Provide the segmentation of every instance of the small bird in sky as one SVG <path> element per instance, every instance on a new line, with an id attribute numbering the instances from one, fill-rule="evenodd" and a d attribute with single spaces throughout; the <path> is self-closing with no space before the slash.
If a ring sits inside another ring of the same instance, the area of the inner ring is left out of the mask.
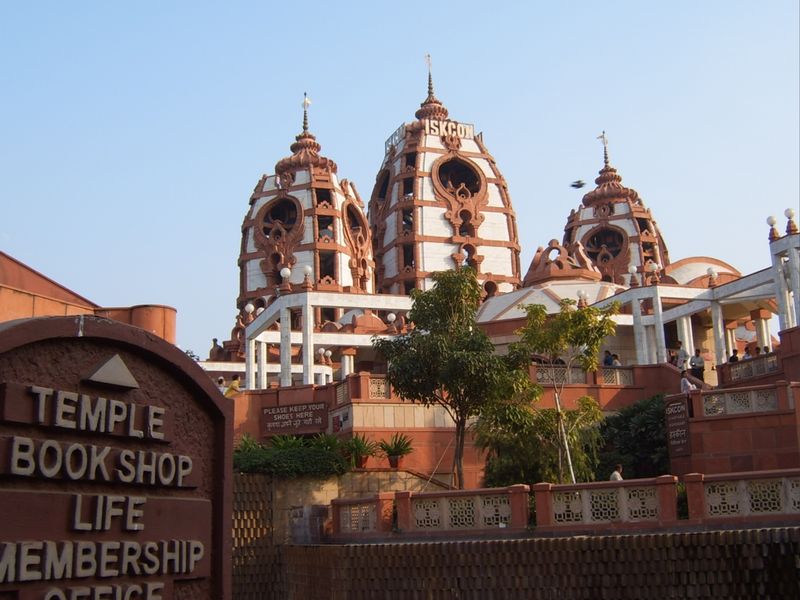
<path id="1" fill-rule="evenodd" d="M 585 186 L 586 185 L 584 181 L 582 180 L 577 180 L 575 181 L 574 181 L 570 184 L 572 188 L 579 189 Z"/>

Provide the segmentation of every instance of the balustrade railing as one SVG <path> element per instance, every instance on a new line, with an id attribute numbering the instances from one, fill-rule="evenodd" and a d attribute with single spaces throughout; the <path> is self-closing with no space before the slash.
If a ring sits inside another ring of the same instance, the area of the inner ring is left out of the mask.
<path id="1" fill-rule="evenodd" d="M 659 524 L 674 521 L 676 517 L 675 498 L 677 477 L 667 475 L 657 478 L 610 482 L 603 482 L 569 485 L 556 485 L 542 482 L 533 486 L 537 509 L 537 529 L 596 528 L 612 528 Z"/>
<path id="2" fill-rule="evenodd" d="M 599 369 L 598 370 L 598 383 L 609 385 L 624 385 L 626 386 L 634 384 L 633 369 L 622 367 L 604 367 Z"/>
<path id="3" fill-rule="evenodd" d="M 733 391 L 716 391 L 712 393 L 702 393 L 703 416 L 708 417 L 749 413 L 777 411 L 779 407 L 777 390 L 774 386 L 769 388 L 737 390 Z"/>
<path id="4" fill-rule="evenodd" d="M 685 477 L 689 499 L 689 518 L 707 521 L 723 521 L 733 519 L 773 518 L 783 516 L 790 518 L 800 518 L 800 470 L 794 470 L 714 475 L 690 474 Z"/>
<path id="5" fill-rule="evenodd" d="M 536 369 L 536 376 L 537 382 L 543 385 L 564 384 L 586 384 L 586 373 L 583 369 L 572 367 L 571 368 L 559 366 L 552 367 L 548 366 L 538 365 Z"/>
<path id="6" fill-rule="evenodd" d="M 655 478 L 585 483 L 571 485 L 540 483 L 533 486 L 536 509 L 536 533 L 566 532 L 601 533 L 618 530 L 663 530 L 677 527 L 716 525 L 741 521 L 742 525 L 769 522 L 800 523 L 800 469 L 719 475 L 689 474 L 684 477 L 689 518 L 677 519 L 677 476 L 665 475 Z M 529 486 L 517 485 L 503 488 L 418 493 L 408 491 L 384 492 L 369 498 L 336 500 L 332 501 L 333 541 L 357 541 L 361 539 L 386 539 L 437 538 L 470 535 L 487 536 L 517 535 L 528 528 Z"/>
<path id="7" fill-rule="evenodd" d="M 387 399 L 391 397 L 391 387 L 387 381 L 383 378 L 370 377 L 369 382 L 369 399 Z"/>
<path id="8" fill-rule="evenodd" d="M 741 360 L 737 362 L 728 364 L 729 381 L 734 382 L 775 372 L 780 371 L 780 366 L 777 354 L 769 354 L 746 360 Z"/>

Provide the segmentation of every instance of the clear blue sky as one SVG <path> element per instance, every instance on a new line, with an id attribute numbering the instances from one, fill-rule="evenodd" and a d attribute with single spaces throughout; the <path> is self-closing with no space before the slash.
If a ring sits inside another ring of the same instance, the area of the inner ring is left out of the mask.
<path id="1" fill-rule="evenodd" d="M 602 165 L 601 129 L 608 132 L 611 159 L 627 185 L 638 190 L 660 226 L 673 261 L 688 256 L 715 256 L 748 273 L 769 265 L 766 217 L 798 206 L 800 150 L 798 0 L 491 2 L 307 2 L 4 2 L 0 6 L 0 249 L 101 305 L 167 304 L 178 308 L 178 344 L 205 357 L 213 337 L 228 338 L 236 310 L 240 229 L 254 184 L 284 156 L 300 127 L 302 93 L 309 92 L 311 128 L 343 176 L 354 182 L 366 203 L 383 155 L 383 141 L 416 111 L 426 92 L 425 53 L 432 54 L 436 93 L 456 120 L 474 123 L 507 179 L 519 224 L 525 271 L 537 247 L 562 236 L 568 212 L 579 204 L 582 192 L 568 187 L 575 178 L 591 182 Z"/>

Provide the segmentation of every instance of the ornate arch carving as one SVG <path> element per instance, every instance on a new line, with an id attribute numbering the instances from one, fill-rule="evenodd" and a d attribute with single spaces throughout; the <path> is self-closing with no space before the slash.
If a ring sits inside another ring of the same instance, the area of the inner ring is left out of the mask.
<path id="1" fill-rule="evenodd" d="M 462 214 L 469 214 L 472 218 L 471 223 L 476 231 L 485 218 L 480 211 L 488 204 L 488 185 L 484 173 L 473 163 L 456 152 L 451 151 L 434 162 L 431 171 L 431 178 L 436 196 L 446 202 L 448 206 L 444 216 L 453 226 L 454 230 L 457 234 L 463 222 Z"/>

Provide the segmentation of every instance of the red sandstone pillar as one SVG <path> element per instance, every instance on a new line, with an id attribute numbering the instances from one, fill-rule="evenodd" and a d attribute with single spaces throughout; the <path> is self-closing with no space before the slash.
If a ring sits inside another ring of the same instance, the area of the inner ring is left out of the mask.
<path id="1" fill-rule="evenodd" d="M 377 506 L 376 508 L 377 516 L 376 531 L 383 533 L 390 533 L 392 530 L 392 517 L 394 501 L 394 492 L 381 492 L 377 494 L 376 499 Z"/>
<path id="2" fill-rule="evenodd" d="M 689 519 L 700 523 L 705 517 L 705 502 L 704 487 L 703 483 L 704 479 L 704 475 L 699 473 L 688 473 L 683 478 L 686 488 Z"/>
<path id="3" fill-rule="evenodd" d="M 536 527 L 548 527 L 554 525 L 553 516 L 553 511 L 552 490 L 553 484 L 543 482 L 534 484 L 533 489 L 535 495 L 536 515 Z"/>
<path id="4" fill-rule="evenodd" d="M 524 529 L 527 527 L 529 518 L 529 495 L 530 489 L 528 485 L 522 484 L 516 484 L 508 488 L 510 509 L 511 509 L 511 517 L 509 527 L 516 529 Z"/>
<path id="5" fill-rule="evenodd" d="M 395 504 L 397 512 L 397 527 L 402 532 L 407 532 L 411 531 L 412 527 L 411 500 L 412 492 L 408 491 L 397 491 L 395 494 Z"/>
<path id="6" fill-rule="evenodd" d="M 677 519 L 677 477 L 672 475 L 663 475 L 656 478 L 655 482 L 656 484 L 657 497 L 659 508 L 660 522 L 663 524 L 673 524 Z"/>
<path id="7" fill-rule="evenodd" d="M 777 410 L 793 410 L 790 404 L 789 391 L 786 381 L 782 380 L 775 381 L 775 383 L 777 398 Z"/>
<path id="8" fill-rule="evenodd" d="M 701 390 L 692 390 L 689 394 L 689 400 L 690 406 L 686 406 L 690 411 L 691 418 L 700 419 L 704 418 L 704 413 L 703 398 Z"/>
<path id="9" fill-rule="evenodd" d="M 332 526 L 332 535 L 337 535 L 341 533 L 340 501 L 339 499 L 332 499 L 331 504 Z"/>

